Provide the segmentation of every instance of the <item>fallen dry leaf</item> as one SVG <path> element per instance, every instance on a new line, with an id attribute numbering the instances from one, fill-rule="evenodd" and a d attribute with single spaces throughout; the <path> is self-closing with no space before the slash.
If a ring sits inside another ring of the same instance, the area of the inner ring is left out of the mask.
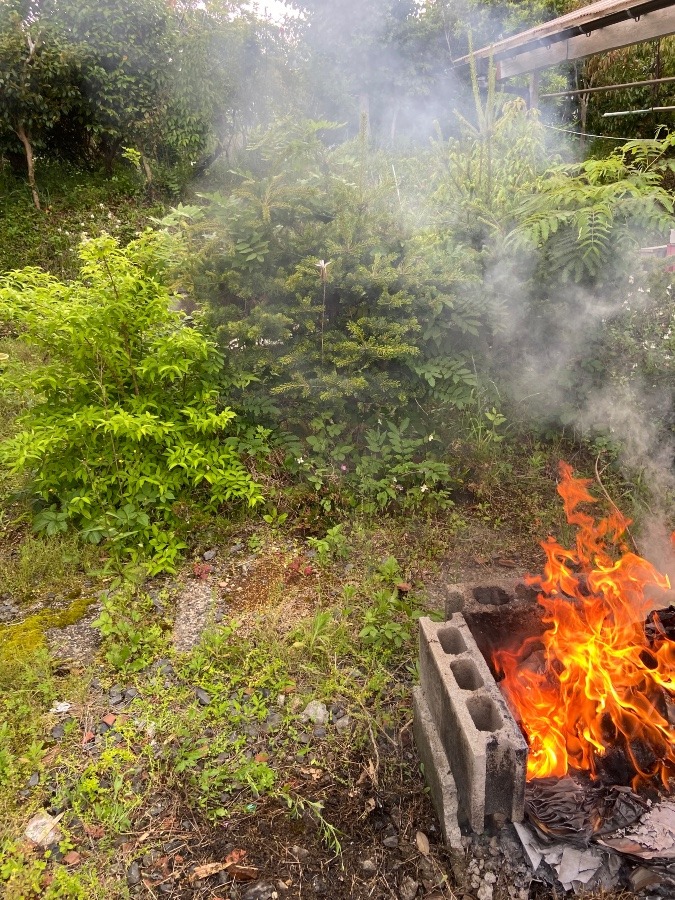
<path id="1" fill-rule="evenodd" d="M 227 869 L 228 868 L 228 864 L 224 862 L 213 862 L 196 867 L 193 871 L 191 877 L 194 879 L 204 879 Z"/>
<path id="2" fill-rule="evenodd" d="M 90 825 L 85 823 L 83 826 L 85 833 L 90 837 L 95 840 L 99 840 L 104 836 L 105 832 L 103 826 L 99 825 Z"/>
<path id="3" fill-rule="evenodd" d="M 74 850 L 71 850 L 64 856 L 62 861 L 66 865 L 70 866 L 74 866 L 78 865 L 81 861 L 81 857 L 80 853 Z"/>
<path id="4" fill-rule="evenodd" d="M 428 856 L 430 852 L 430 846 L 428 838 L 423 832 L 417 831 L 415 840 L 418 851 L 424 856 Z"/>
<path id="5" fill-rule="evenodd" d="M 259 763 L 268 761 L 269 759 L 269 754 L 265 753 L 266 752 L 262 752 L 255 755 L 254 760 Z"/>

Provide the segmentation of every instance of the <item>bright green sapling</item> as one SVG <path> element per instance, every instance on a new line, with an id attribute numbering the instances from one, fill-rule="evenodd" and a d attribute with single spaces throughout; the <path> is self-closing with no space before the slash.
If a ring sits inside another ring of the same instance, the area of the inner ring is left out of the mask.
<path id="1" fill-rule="evenodd" d="M 45 507 L 34 518 L 35 529 L 55 533 L 74 523 L 89 542 L 109 541 L 114 558 L 127 557 L 133 564 L 147 559 L 150 573 L 172 570 L 183 544 L 177 535 L 175 505 L 196 490 L 202 504 L 212 508 L 234 501 L 255 505 L 262 496 L 243 462 L 239 441 L 231 428 L 235 413 L 221 402 L 221 389 L 234 385 L 226 376 L 223 355 L 201 333 L 184 325 L 182 314 L 172 310 L 172 297 L 160 279 L 167 237 L 147 232 L 123 249 L 108 235 L 82 244 L 80 278 L 65 284 L 35 268 L 14 272 L 0 280 L 0 319 L 9 320 L 43 356 L 39 366 L 1 377 L 3 384 L 29 393 L 33 400 L 19 419 L 19 433 L 0 445 L 0 459 L 14 472 L 28 474 Z M 236 386 L 243 387 L 247 377 L 240 374 Z"/>

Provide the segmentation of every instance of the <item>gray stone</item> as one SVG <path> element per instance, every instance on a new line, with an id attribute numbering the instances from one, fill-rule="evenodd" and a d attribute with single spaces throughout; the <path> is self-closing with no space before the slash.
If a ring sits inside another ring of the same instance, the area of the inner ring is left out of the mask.
<path id="1" fill-rule="evenodd" d="M 404 877 L 399 888 L 399 894 L 400 900 L 414 900 L 418 892 L 420 885 L 416 880 L 408 876 L 404 876 Z"/>
<path id="2" fill-rule="evenodd" d="M 312 878 L 311 885 L 314 892 L 317 896 L 322 896 L 328 893 L 328 885 L 325 879 L 321 876 L 317 874 Z"/>
<path id="3" fill-rule="evenodd" d="M 368 877 L 372 876 L 376 873 L 378 868 L 376 863 L 370 859 L 366 859 L 361 862 L 361 868 L 364 874 Z"/>
<path id="4" fill-rule="evenodd" d="M 300 718 L 304 721 L 310 720 L 316 725 L 323 726 L 328 722 L 329 714 L 328 710 L 325 704 L 317 700 L 312 700 L 305 708 Z"/>
<path id="5" fill-rule="evenodd" d="M 384 847 L 388 849 L 394 849 L 398 847 L 399 841 L 397 834 L 389 834 L 384 837 L 382 842 Z"/>
<path id="6" fill-rule="evenodd" d="M 195 694 L 198 700 L 199 704 L 203 706 L 207 706 L 211 703 L 212 699 L 208 692 L 201 688 L 195 688 Z"/>
<path id="7" fill-rule="evenodd" d="M 211 549 L 204 552 L 203 557 L 204 561 L 211 561 L 216 557 L 217 553 L 217 549 Z"/>
<path id="8" fill-rule="evenodd" d="M 132 887 L 140 883 L 141 877 L 140 867 L 137 861 L 133 861 L 127 869 L 126 878 L 127 884 Z"/>
<path id="9" fill-rule="evenodd" d="M 275 888 L 273 884 L 265 881 L 257 881 L 245 890 L 241 896 L 243 900 L 272 900 L 272 898 L 275 893 Z"/>
<path id="10" fill-rule="evenodd" d="M 25 830 L 25 837 L 33 843 L 44 848 L 56 843 L 61 839 L 61 832 L 56 819 L 46 811 L 42 810 L 34 815 L 30 820 Z"/>
<path id="11" fill-rule="evenodd" d="M 347 730 L 351 727 L 351 721 L 349 715 L 345 715 L 340 718 L 335 720 L 334 725 L 335 729 L 339 732 L 343 732 Z"/>

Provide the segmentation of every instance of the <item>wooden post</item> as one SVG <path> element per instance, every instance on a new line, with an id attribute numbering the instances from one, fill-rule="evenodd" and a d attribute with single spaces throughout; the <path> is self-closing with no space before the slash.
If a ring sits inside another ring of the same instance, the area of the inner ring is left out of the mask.
<path id="1" fill-rule="evenodd" d="M 530 74 L 529 91 L 529 109 L 538 109 L 539 103 L 539 71 L 535 71 Z"/>

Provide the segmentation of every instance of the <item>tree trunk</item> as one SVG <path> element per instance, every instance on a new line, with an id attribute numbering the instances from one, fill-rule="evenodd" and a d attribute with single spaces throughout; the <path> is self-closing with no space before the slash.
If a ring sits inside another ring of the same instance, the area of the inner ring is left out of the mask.
<path id="1" fill-rule="evenodd" d="M 15 132 L 23 144 L 26 157 L 28 178 L 28 182 L 31 189 L 33 201 L 36 209 L 41 210 L 40 200 L 35 179 L 33 149 L 29 138 L 22 123 L 21 122 Z"/>
<path id="2" fill-rule="evenodd" d="M 400 108 L 400 101 L 396 101 L 393 112 L 390 130 L 390 140 L 393 145 L 395 138 L 398 119 Z"/>

